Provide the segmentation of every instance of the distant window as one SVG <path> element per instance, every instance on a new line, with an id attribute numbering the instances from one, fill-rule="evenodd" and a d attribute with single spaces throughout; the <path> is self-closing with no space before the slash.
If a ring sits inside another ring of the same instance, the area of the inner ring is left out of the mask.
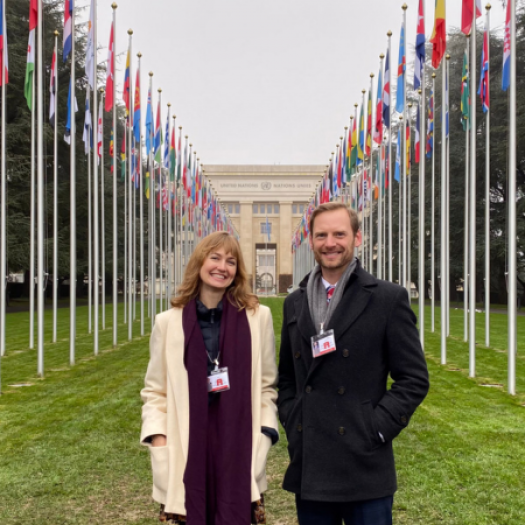
<path id="1" fill-rule="evenodd" d="M 299 213 L 302 214 L 304 213 L 304 206 L 302 203 L 299 207 Z"/>
<path id="2" fill-rule="evenodd" d="M 292 212 L 293 214 L 297 214 L 297 206 L 298 205 L 294 204 L 292 206 Z"/>
<path id="3" fill-rule="evenodd" d="M 258 212 L 258 206 L 257 204 L 253 204 L 253 214 L 257 214 Z"/>
<path id="4" fill-rule="evenodd" d="M 274 265 L 275 260 L 274 255 L 259 255 L 259 266 L 273 267 Z"/>
<path id="5" fill-rule="evenodd" d="M 270 221 L 267 226 L 267 224 L 266 222 L 262 222 L 261 225 L 261 230 L 260 228 L 261 234 L 268 235 L 266 234 L 270 234 L 271 236 L 272 230 L 272 224 Z"/>
<path id="6" fill-rule="evenodd" d="M 240 204 L 235 204 L 235 212 L 236 214 L 240 214 Z"/>
<path id="7" fill-rule="evenodd" d="M 279 214 L 280 210 L 280 208 L 279 204 L 274 204 L 273 209 L 274 207 L 274 214 Z"/>
<path id="8" fill-rule="evenodd" d="M 263 214 L 265 213 L 265 204 L 260 204 L 260 213 Z"/>
<path id="9" fill-rule="evenodd" d="M 231 204 L 228 204 L 228 211 L 231 215 L 233 212 L 233 204 L 229 203 Z"/>

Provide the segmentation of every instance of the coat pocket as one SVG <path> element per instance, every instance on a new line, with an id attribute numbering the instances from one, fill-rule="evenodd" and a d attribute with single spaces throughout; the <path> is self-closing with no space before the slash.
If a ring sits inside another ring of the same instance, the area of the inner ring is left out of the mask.
<path id="1" fill-rule="evenodd" d="M 379 435 L 379 432 L 375 423 L 374 412 L 374 408 L 371 401 L 367 401 L 362 404 L 363 418 L 365 423 L 370 444 L 370 450 L 374 450 L 378 448 L 383 445 L 383 443 Z"/>
<path id="2" fill-rule="evenodd" d="M 166 494 L 168 489 L 168 476 L 169 468 L 168 470 L 169 456 L 169 446 L 164 446 L 160 447 L 150 447 L 154 492 Z"/>

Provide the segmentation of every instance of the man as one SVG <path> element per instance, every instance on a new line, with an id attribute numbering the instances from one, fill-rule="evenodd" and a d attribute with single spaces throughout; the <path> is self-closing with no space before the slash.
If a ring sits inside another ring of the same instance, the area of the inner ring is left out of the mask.
<path id="1" fill-rule="evenodd" d="M 388 525 L 392 523 L 393 495 L 397 488 L 392 441 L 409 423 L 410 418 L 428 391 L 428 374 L 416 327 L 416 318 L 410 307 L 407 291 L 398 285 L 378 280 L 364 270 L 353 253 L 362 242 L 356 213 L 340 202 L 319 205 L 311 216 L 309 241 L 318 265 L 285 300 L 280 352 L 278 405 L 280 420 L 287 433 L 290 464 L 284 477 L 283 488 L 295 494 L 299 525 L 367 525 Z M 387 381 L 389 374 L 393 382 L 387 390 Z"/>

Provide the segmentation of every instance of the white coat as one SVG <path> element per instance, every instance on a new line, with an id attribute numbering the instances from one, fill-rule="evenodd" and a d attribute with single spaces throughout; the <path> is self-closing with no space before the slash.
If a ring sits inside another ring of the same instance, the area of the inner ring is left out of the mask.
<path id="1" fill-rule="evenodd" d="M 184 363 L 184 338 L 181 308 L 173 308 L 156 316 L 155 325 L 150 338 L 150 359 L 141 396 L 143 400 L 141 442 L 150 448 L 153 479 L 153 500 L 165 504 L 165 512 L 186 515 L 185 502 L 185 490 L 183 479 L 188 456 L 189 440 L 189 397 L 188 376 Z M 267 488 L 265 469 L 267 455 L 271 446 L 271 439 L 260 432 L 263 425 L 278 430 L 276 399 L 277 370 L 275 356 L 275 341 L 271 314 L 268 307 L 261 305 L 254 311 L 248 309 L 247 314 L 252 340 L 252 369 L 251 373 L 252 403 L 252 451 L 251 474 L 251 500 L 256 501 Z M 156 434 L 167 435 L 167 446 L 153 448 L 145 439 Z"/>

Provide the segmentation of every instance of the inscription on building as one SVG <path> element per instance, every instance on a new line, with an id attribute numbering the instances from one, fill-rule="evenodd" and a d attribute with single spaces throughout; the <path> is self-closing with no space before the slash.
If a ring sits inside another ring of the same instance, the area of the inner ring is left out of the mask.
<path id="1" fill-rule="evenodd" d="M 283 182 L 269 182 L 265 181 L 263 182 L 219 182 L 219 189 L 226 190 L 244 189 L 247 190 L 257 190 L 268 191 L 273 189 L 280 190 L 313 190 L 316 186 L 311 183 Z"/>

